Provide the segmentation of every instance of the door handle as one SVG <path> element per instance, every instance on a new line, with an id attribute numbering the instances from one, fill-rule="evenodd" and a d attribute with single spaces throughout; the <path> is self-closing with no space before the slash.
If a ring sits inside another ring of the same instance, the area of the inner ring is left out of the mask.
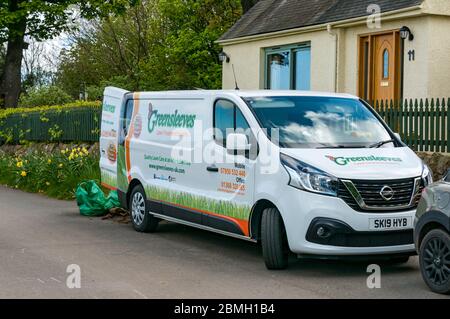
<path id="1" fill-rule="evenodd" d="M 207 169 L 208 172 L 219 172 L 219 168 L 214 166 L 208 166 Z"/>

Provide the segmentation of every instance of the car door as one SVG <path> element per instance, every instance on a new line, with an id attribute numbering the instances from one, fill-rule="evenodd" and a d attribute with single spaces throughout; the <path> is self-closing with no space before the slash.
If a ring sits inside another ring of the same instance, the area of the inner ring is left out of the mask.
<path id="1" fill-rule="evenodd" d="M 213 145 L 216 162 L 206 164 L 206 170 L 208 183 L 211 187 L 210 198 L 212 208 L 210 212 L 205 212 L 204 219 L 205 225 L 220 230 L 248 237 L 249 235 L 249 221 L 251 209 L 254 202 L 255 157 L 251 155 L 252 151 L 238 154 L 234 153 L 230 154 L 227 150 L 226 145 L 226 139 L 228 134 L 233 133 L 241 133 L 246 134 L 250 144 L 254 147 L 256 142 L 247 120 L 238 106 L 233 101 L 225 99 L 219 99 L 215 101 L 213 111 L 214 141 Z"/>
<path id="2" fill-rule="evenodd" d="M 102 112 L 100 144 L 100 158 L 101 180 L 103 186 L 110 189 L 115 189 L 118 187 L 117 182 L 117 171 L 118 143 L 120 128 L 120 120 L 123 101 L 127 91 L 115 88 L 109 87 L 105 89 Z"/>

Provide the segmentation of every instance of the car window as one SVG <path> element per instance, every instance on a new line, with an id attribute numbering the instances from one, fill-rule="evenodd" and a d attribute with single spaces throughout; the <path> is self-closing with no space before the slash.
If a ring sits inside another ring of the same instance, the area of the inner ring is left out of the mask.
<path id="1" fill-rule="evenodd" d="M 128 100 L 125 107 L 124 114 L 122 121 L 122 130 L 123 128 L 122 135 L 125 139 L 128 134 L 131 122 L 132 115 L 134 106 L 134 101 L 132 100 Z"/>
<path id="2" fill-rule="evenodd" d="M 236 124 L 235 126 L 237 133 L 241 133 L 248 134 L 249 130 L 249 125 L 242 113 L 240 109 L 236 107 Z"/>
<path id="3" fill-rule="evenodd" d="M 227 132 L 230 132 L 230 130 L 234 129 L 234 116 L 235 108 L 234 104 L 229 101 L 224 100 L 220 100 L 216 102 L 214 110 L 215 136 L 216 142 L 225 147 L 226 145 L 226 140 Z"/>
<path id="4" fill-rule="evenodd" d="M 320 97 L 306 96 L 262 96 L 245 98 L 249 107 L 253 110 L 263 129 L 266 129 L 270 139 L 273 132 L 279 137 L 280 146 L 287 148 L 356 148 L 368 147 L 376 143 L 393 139 L 388 130 L 372 111 L 361 101 L 349 98 Z M 388 148 L 395 147 L 395 143 L 389 143 L 382 146 Z"/>
<path id="5" fill-rule="evenodd" d="M 450 170 L 449 170 L 446 175 L 444 179 L 445 181 L 450 183 Z"/>
<path id="6" fill-rule="evenodd" d="M 248 136 L 250 127 L 247 121 L 239 108 L 233 103 L 227 100 L 218 100 L 215 105 L 214 112 L 215 134 L 215 139 L 218 144 L 226 148 L 226 140 L 227 134 L 234 132 L 245 134 Z"/>

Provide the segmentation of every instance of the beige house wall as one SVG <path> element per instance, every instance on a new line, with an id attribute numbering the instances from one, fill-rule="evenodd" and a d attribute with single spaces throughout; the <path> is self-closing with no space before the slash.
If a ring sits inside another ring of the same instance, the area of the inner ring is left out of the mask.
<path id="1" fill-rule="evenodd" d="M 269 35 L 236 42 L 223 43 L 223 49 L 231 58 L 230 63 L 224 63 L 223 74 L 223 89 L 235 89 L 232 65 L 234 66 L 239 87 L 243 89 L 264 89 L 264 69 L 265 49 L 279 46 L 311 42 L 311 90 L 318 91 L 344 92 L 357 95 L 358 79 L 358 40 L 360 35 L 371 33 L 394 30 L 406 25 L 411 29 L 415 37 L 413 41 L 405 41 L 404 86 L 404 98 L 443 97 L 450 97 L 450 16 L 431 14 L 423 14 L 423 11 L 415 11 L 410 13 L 406 13 L 397 18 L 387 18 L 381 20 L 381 29 L 369 29 L 365 22 L 357 22 L 343 26 L 334 26 L 327 30 L 327 26 L 323 26 L 315 30 L 299 30 L 292 34 L 286 35 Z M 423 7 L 430 12 L 439 11 L 450 14 L 450 0 L 427 0 Z M 415 61 L 409 61 L 407 53 L 411 50 L 415 50 Z"/>
<path id="2" fill-rule="evenodd" d="M 230 57 L 230 63 L 224 63 L 223 72 L 223 89 L 235 89 L 233 73 L 233 65 L 236 74 L 236 78 L 240 89 L 264 89 L 264 69 L 265 49 L 280 46 L 311 42 L 311 68 L 314 75 L 311 78 L 311 88 L 314 90 L 325 91 L 329 91 L 333 89 L 334 80 L 332 71 L 335 65 L 331 56 L 335 50 L 334 47 L 333 37 L 329 35 L 327 31 L 308 32 L 308 33 L 269 39 L 265 39 L 224 46 L 224 50 Z"/>
<path id="3" fill-rule="evenodd" d="M 342 58 L 345 64 L 344 74 L 340 78 L 343 83 L 340 87 L 340 91 L 352 94 L 357 95 L 357 90 L 359 73 L 358 66 L 358 48 L 359 36 L 372 33 L 388 31 L 399 29 L 403 26 L 408 26 L 411 30 L 415 37 L 413 41 L 405 41 L 404 64 L 404 97 L 408 98 L 429 97 L 429 61 L 430 51 L 429 42 L 430 36 L 429 32 L 430 28 L 430 17 L 423 16 L 413 18 L 403 19 L 396 21 L 382 22 L 380 29 L 368 29 L 366 25 L 351 27 L 346 29 L 346 35 L 342 40 L 346 49 L 345 54 Z M 408 51 L 415 50 L 415 61 L 409 61 Z M 450 88 L 447 88 L 448 94 L 450 96 Z M 450 64 L 448 58 L 446 63 Z M 450 82 L 450 73 L 448 77 Z"/>
<path id="4" fill-rule="evenodd" d="M 436 16 L 431 19 L 429 26 L 429 41 L 428 72 L 428 79 L 431 80 L 427 82 L 428 89 L 428 95 L 435 97 L 450 97 L 450 17 Z M 450 0 L 446 1 L 450 4 Z"/>

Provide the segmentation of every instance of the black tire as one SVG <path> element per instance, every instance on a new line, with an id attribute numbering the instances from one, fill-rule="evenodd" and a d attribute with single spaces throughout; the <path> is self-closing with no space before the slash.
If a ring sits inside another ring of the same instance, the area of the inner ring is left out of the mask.
<path id="1" fill-rule="evenodd" d="M 425 282 L 433 292 L 441 294 L 450 294 L 450 235 L 441 229 L 434 229 L 426 234 L 420 246 L 420 253 L 419 258 L 422 276 Z"/>
<path id="2" fill-rule="evenodd" d="M 286 269 L 288 265 L 289 250 L 286 233 L 282 218 L 279 212 L 276 208 L 268 208 L 263 211 L 261 225 L 261 242 L 263 255 L 266 267 L 270 270 L 277 270 Z"/>
<path id="3" fill-rule="evenodd" d="M 159 220 L 151 214 L 149 213 L 148 206 L 144 189 L 141 185 L 136 185 L 133 189 L 129 198 L 128 206 L 130 211 L 130 215 L 133 226 L 134 229 L 139 232 L 144 232 L 148 233 L 155 232 L 158 226 Z"/>

